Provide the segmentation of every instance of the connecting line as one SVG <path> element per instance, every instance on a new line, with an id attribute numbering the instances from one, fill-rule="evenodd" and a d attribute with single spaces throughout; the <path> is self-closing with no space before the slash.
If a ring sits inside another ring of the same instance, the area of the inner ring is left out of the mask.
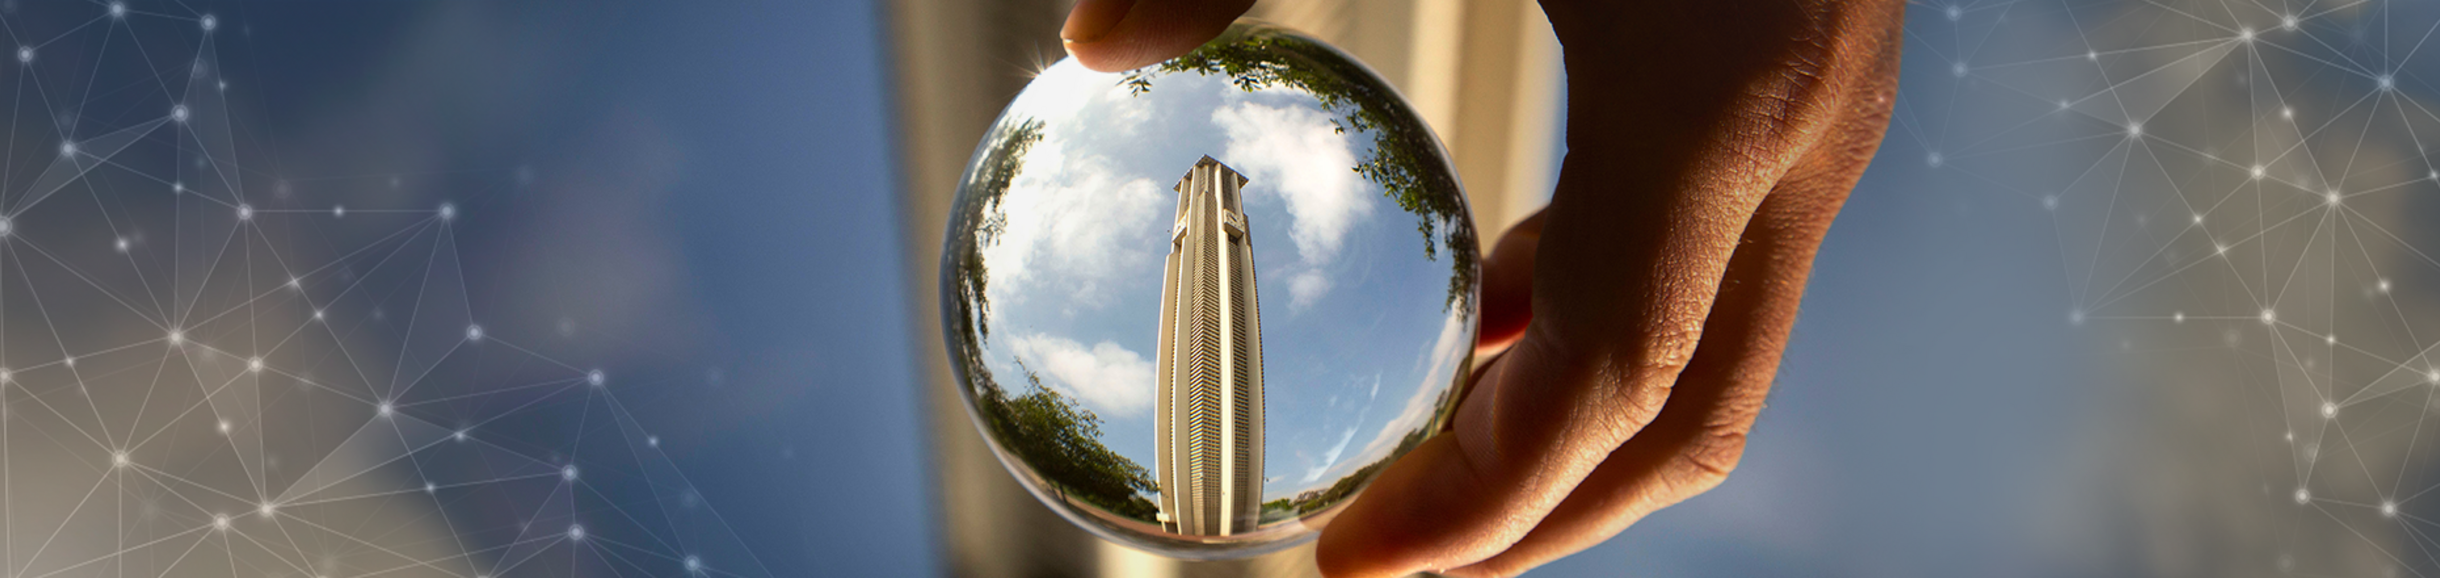
<path id="1" fill-rule="evenodd" d="M 1904 41 L 1934 58 L 1909 60 L 1931 70 L 1909 76 L 1946 90 L 1946 100 L 1912 85 L 1899 95 L 1893 130 L 1922 146 L 1927 162 L 1899 165 L 1945 177 L 1952 186 L 2041 199 L 2060 254 L 2062 282 L 2078 331 L 2110 332 L 2135 352 L 2228 351 L 2224 366 L 2129 353 L 2131 361 L 2167 382 L 2141 392 L 2146 402 L 2208 418 L 2140 420 L 2114 435 L 2160 436 L 2180 458 L 2147 462 L 2176 478 L 2262 485 L 2260 501 L 2213 501 L 2200 508 L 2264 510 L 2266 542 L 2198 544 L 2205 552 L 2275 548 L 2280 572 L 2323 575 L 2344 568 L 2391 566 L 2421 572 L 2398 556 L 2406 541 L 2440 564 L 2425 518 L 2399 508 L 2440 487 L 2440 480 L 2417 479 L 2434 402 L 2440 402 L 2440 345 L 2411 313 L 2440 305 L 2440 254 L 2398 229 L 2412 218 L 2398 209 L 2411 199 L 2440 192 L 2440 171 L 2422 131 L 2440 122 L 2415 63 L 2440 26 L 2421 10 L 2407 23 L 2387 3 L 2347 0 L 2273 6 L 2249 2 L 2146 2 L 2103 6 L 2049 0 L 1994 4 L 1915 3 Z M 2058 131 L 2057 121 L 2097 121 L 2122 132 Z M 2204 439 L 2267 452 L 2177 446 L 2184 439 Z M 2082 46 L 2033 35 L 2072 28 Z M 2346 529 L 2326 539 L 2308 532 L 2325 519 Z M 2007 46 L 2059 47 L 2022 55 L 1989 49 Z M 2286 467 L 2242 456 L 2285 455 Z M 2261 384 L 2270 390 L 2215 387 L 2227 383 Z M 2200 489 L 2203 498 L 2249 493 Z M 2337 566 L 2295 569 L 2298 559 Z M 2250 433 L 2278 422 L 2286 432 Z M 2070 94 L 2042 94 L 2052 87 L 2073 87 Z M 2193 523 L 2168 516 L 2162 527 Z"/>
<path id="2" fill-rule="evenodd" d="M 49 122 L 7 121 L 13 130 L 55 132 L 59 153 L 27 167 L 31 183 L 0 192 L 0 294 L 20 297 L 0 305 L 0 326 L 14 306 L 20 330 L 42 325 L 49 337 L 19 344 L 15 367 L 0 357 L 0 513 L 32 503 L 73 505 L 33 550 L 16 549 L 16 523 L 0 529 L 0 575 L 45 578 L 150 563 L 165 577 L 200 572 L 198 551 L 218 544 L 232 574 L 277 567 L 301 575 L 372 576 L 426 570 L 456 575 L 484 565 L 514 570 L 554 545 L 577 542 L 598 564 L 646 572 L 657 561 L 682 565 L 690 575 L 734 575 L 760 566 L 749 557 L 706 569 L 689 546 L 745 552 L 714 511 L 689 511 L 687 517 L 716 526 L 697 536 L 672 526 L 676 504 L 658 503 L 660 518 L 609 498 L 630 491 L 596 484 L 644 484 L 654 497 L 696 496 L 595 370 L 540 353 L 550 348 L 475 329 L 454 304 L 472 302 L 454 229 L 460 205 L 400 209 L 397 187 L 348 187 L 364 177 L 283 178 L 275 157 L 268 181 L 283 183 L 275 196 L 245 189 L 266 174 L 242 161 L 236 140 L 257 134 L 230 118 L 228 80 L 217 57 L 215 16 L 132 10 L 115 1 L 63 7 L 84 22 L 43 40 L 20 35 L 49 5 L 0 15 L 0 29 L 19 49 L 11 113 L 40 114 Z M 502 494 L 527 515 L 570 504 L 608 506 L 566 513 L 616 522 L 586 531 L 530 528 L 503 544 L 495 517 L 452 518 L 452 496 Z M 585 404 L 575 440 L 524 441 L 521 436 L 571 398 Z M 515 362 L 516 372 L 496 375 L 451 353 L 479 341 Z M 418 292 L 399 328 L 365 313 L 409 287 Z M 148 42 L 145 26 L 164 23 L 201 28 L 200 42 Z M 615 452 L 585 438 L 606 434 L 647 472 L 623 472 L 617 457 L 595 465 L 586 452 Z M 422 327 L 469 327 L 446 353 L 410 336 Z M 407 563 L 375 570 L 330 568 L 338 559 L 376 552 Z M 322 182 L 327 205 L 288 198 L 287 182 Z M 289 232 L 336 221 L 350 232 L 308 244 Z M 515 170 L 447 170 L 385 174 L 505 179 Z M 200 523 L 171 530 L 130 522 L 139 503 L 161 519 Z M 88 472 L 99 478 L 81 494 L 42 480 Z M 70 526 L 117 530 L 91 549 Z M 564 480 L 537 503 L 523 488 L 552 476 Z M 308 465 L 301 480 L 284 477 L 277 460 Z M 76 135 L 113 119 L 138 119 L 95 135 Z M 47 561 L 71 550 L 90 558 L 61 566 Z M 579 481 L 572 475 L 579 462 L 604 474 Z M 12 153 L 0 161 L 0 177 L 17 175 Z M 230 503 L 254 504 L 251 512 L 213 511 Z M 54 226 L 74 219 L 96 219 L 91 227 Z M 331 433 L 350 424 L 351 437 L 332 443 Z M 46 468 L 14 468 L 31 454 Z M 107 253 L 86 236 L 106 231 Z M 369 377 L 390 364 L 387 383 Z M 248 142 L 272 153 L 283 144 Z M 504 315 L 504 328 L 525 320 Z"/>

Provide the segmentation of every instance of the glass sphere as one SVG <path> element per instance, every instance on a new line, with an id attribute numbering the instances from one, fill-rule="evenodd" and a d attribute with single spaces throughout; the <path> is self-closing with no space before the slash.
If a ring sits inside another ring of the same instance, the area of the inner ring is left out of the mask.
<path id="1" fill-rule="evenodd" d="M 1060 514 L 1103 537 L 1166 555 L 1203 559 L 1247 556 L 1310 541 L 1385 465 L 1442 429 L 1468 376 L 1477 321 L 1478 243 L 1457 178 L 1438 139 L 1392 87 L 1357 61 L 1320 41 L 1278 27 L 1245 21 L 1184 57 L 1124 73 L 1098 73 L 1065 59 L 1043 70 L 998 118 L 967 166 L 945 235 L 941 289 L 946 342 L 972 416 L 1002 461 L 1029 490 Z"/>

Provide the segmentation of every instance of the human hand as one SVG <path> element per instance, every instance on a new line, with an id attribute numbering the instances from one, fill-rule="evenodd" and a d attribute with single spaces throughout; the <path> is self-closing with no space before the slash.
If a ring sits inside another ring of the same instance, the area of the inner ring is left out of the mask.
<path id="1" fill-rule="evenodd" d="M 1567 154 L 1551 204 L 1505 234 L 1485 261 L 1478 375 L 1449 432 L 1426 441 L 1390 467 L 1323 532 L 1316 557 L 1325 574 L 1338 577 L 1389 576 L 1434 569 L 1458 575 L 1511 575 L 1599 543 L 1650 513 L 1715 487 L 1732 471 L 1764 403 L 1819 243 L 1880 142 L 1894 97 L 1904 3 L 1897 0 L 1785 0 L 1753 2 L 1542 1 L 1564 49 L 1568 81 Z M 1066 22 L 1067 49 L 1085 66 L 1106 71 L 1130 69 L 1184 54 L 1221 33 L 1251 0 L 1081 0 Z"/>

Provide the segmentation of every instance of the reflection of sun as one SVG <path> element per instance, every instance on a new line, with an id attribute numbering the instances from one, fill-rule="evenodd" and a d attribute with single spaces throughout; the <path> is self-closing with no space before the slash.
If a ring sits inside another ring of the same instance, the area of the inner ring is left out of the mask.
<path id="1" fill-rule="evenodd" d="M 467 215 L 452 203 L 402 208 L 387 189 L 357 200 L 363 208 L 313 204 L 279 180 L 241 144 L 269 149 L 263 129 L 237 123 L 227 99 L 237 92 L 221 74 L 215 16 L 159 13 L 113 1 L 67 28 L 22 5 L 0 18 L 17 49 L 10 140 L 42 154 L 10 153 L 0 180 L 0 404 L 0 575 L 23 578 L 96 575 L 245 576 L 761 575 L 766 574 L 621 405 L 604 371 L 568 364 L 473 322 L 454 224 Z M 353 192 L 358 178 L 341 178 L 325 190 Z M 568 432 L 554 424 L 581 413 Z"/>

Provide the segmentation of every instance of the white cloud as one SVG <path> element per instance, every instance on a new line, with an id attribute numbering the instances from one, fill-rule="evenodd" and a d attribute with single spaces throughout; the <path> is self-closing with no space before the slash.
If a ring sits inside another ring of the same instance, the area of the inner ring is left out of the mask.
<path id="1" fill-rule="evenodd" d="M 1108 283 L 1128 265 L 1148 256 L 1150 248 L 1121 242 L 1127 232 L 1156 228 L 1167 192 L 1148 178 L 1122 180 L 1107 158 L 1098 155 L 1069 158 L 1063 140 L 1048 135 L 1027 153 L 1024 171 L 1013 181 L 1001 204 L 1007 224 L 996 245 L 984 249 L 993 302 L 1019 302 L 1038 285 L 1055 285 L 1054 290 L 1073 297 L 1074 304 L 1091 305 L 1107 301 Z"/>
<path id="2" fill-rule="evenodd" d="M 1080 399 L 1084 404 L 1105 415 L 1139 415 L 1149 408 L 1154 394 L 1154 364 L 1140 355 L 1113 342 L 1102 341 L 1089 348 L 1073 340 L 1035 333 L 1009 340 L 1010 350 L 1034 370 L 1050 378 L 1048 384 Z"/>
<path id="3" fill-rule="evenodd" d="M 1333 285 L 1330 279 L 1319 270 L 1307 269 L 1287 276 L 1290 292 L 1292 309 L 1303 309 L 1328 292 Z"/>
<path id="4" fill-rule="evenodd" d="M 1251 179 L 1250 191 L 1274 191 L 1283 198 L 1291 221 L 1289 233 L 1306 268 L 1317 268 L 1336 258 L 1349 228 L 1369 215 L 1372 209 L 1359 176 L 1351 170 L 1358 164 L 1346 135 L 1338 133 L 1325 112 L 1297 107 L 1271 107 L 1245 100 L 1214 110 L 1212 119 L 1228 136 L 1222 160 Z M 1317 276 L 1292 283 L 1292 309 L 1303 309 L 1330 289 L 1327 279 Z"/>

